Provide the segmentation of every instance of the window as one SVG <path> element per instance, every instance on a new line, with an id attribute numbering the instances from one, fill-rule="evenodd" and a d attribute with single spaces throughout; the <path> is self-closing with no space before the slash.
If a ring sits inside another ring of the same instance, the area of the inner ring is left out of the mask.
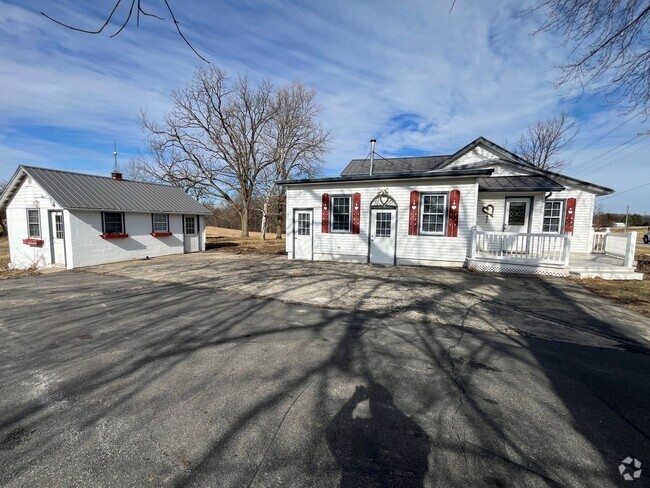
<path id="1" fill-rule="evenodd" d="M 376 222 L 375 237 L 391 237 L 391 212 L 376 212 Z"/>
<path id="2" fill-rule="evenodd" d="M 297 228 L 297 235 L 305 236 L 309 236 L 310 234 L 311 215 L 307 213 L 298 213 Z"/>
<path id="3" fill-rule="evenodd" d="M 195 218 L 193 217 L 185 217 L 185 234 L 192 235 L 196 234 L 195 222 Z"/>
<path id="4" fill-rule="evenodd" d="M 351 199 L 349 196 L 333 196 L 331 203 L 331 211 L 332 215 L 331 224 L 331 232 L 350 233 L 351 207 L 350 203 Z"/>
<path id="5" fill-rule="evenodd" d="M 103 212 L 103 234 L 124 234 L 124 214 L 120 212 Z"/>
<path id="6" fill-rule="evenodd" d="M 560 233 L 562 226 L 562 213 L 563 201 L 546 201 L 544 207 L 543 226 L 542 231 L 552 233 Z"/>
<path id="7" fill-rule="evenodd" d="M 33 210 L 29 209 L 31 210 L 27 210 L 28 222 L 28 230 L 29 238 L 41 238 L 40 221 L 40 217 L 39 210 Z"/>
<path id="8" fill-rule="evenodd" d="M 445 225 L 446 194 L 423 194 L 421 204 L 421 222 L 420 233 L 425 234 L 444 234 L 445 228 L 444 223 Z"/>
<path id="9" fill-rule="evenodd" d="M 55 213 L 55 238 L 58 239 L 64 239 L 63 224 L 63 218 L 61 214 L 57 213 L 56 215 Z"/>
<path id="10" fill-rule="evenodd" d="M 153 232 L 169 232 L 168 218 L 168 214 L 153 214 L 152 218 L 152 222 Z"/>

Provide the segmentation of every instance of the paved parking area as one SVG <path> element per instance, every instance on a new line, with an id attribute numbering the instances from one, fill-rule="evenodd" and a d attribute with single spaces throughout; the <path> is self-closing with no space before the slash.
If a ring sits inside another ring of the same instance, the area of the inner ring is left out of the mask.
<path id="1" fill-rule="evenodd" d="M 452 303 L 461 291 L 480 295 L 463 313 L 443 305 L 431 321 L 426 314 L 411 321 L 405 308 L 390 313 L 366 312 L 362 301 L 356 311 L 315 306 L 276 299 L 251 297 L 251 288 L 270 289 L 272 282 L 262 283 L 260 271 L 246 268 L 256 261 L 204 260 L 203 266 L 239 268 L 246 278 L 219 274 L 187 275 L 205 254 L 87 271 L 64 272 L 0 282 L 0 485 L 5 486 L 491 486 L 619 486 L 618 464 L 627 456 L 650 460 L 650 399 L 647 394 L 650 366 L 647 343 L 637 332 L 571 303 L 572 324 L 590 337 L 609 341 L 606 347 L 467 326 L 470 315 L 493 301 L 511 311 L 513 329 L 523 315 L 540 316 L 543 307 L 532 302 L 527 310 L 514 305 L 505 292 L 510 286 L 462 272 L 430 298 L 431 303 Z M 354 269 L 357 284 L 365 270 L 371 282 L 376 274 L 398 282 L 424 278 L 416 269 Z M 522 281 L 518 284 L 562 301 L 573 292 L 548 282 Z M 352 268 L 329 265 L 311 270 L 345 275 Z M 290 278 L 297 288 L 308 277 L 298 274 Z M 432 270 L 437 282 L 447 272 Z M 141 273 L 139 278 L 107 274 Z M 286 272 L 298 273 L 299 267 L 287 266 Z"/>

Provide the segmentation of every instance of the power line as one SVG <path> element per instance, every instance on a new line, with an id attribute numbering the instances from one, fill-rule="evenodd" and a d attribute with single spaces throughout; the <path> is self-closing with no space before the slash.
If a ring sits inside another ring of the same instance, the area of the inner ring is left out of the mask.
<path id="1" fill-rule="evenodd" d="M 578 150 L 573 153 L 565 159 L 570 160 L 578 154 L 591 147 L 601 140 L 632 120 L 635 116 L 635 114 L 632 114 L 620 124 L 609 131 L 603 135 L 596 138 L 590 143 Z"/>
<path id="2" fill-rule="evenodd" d="M 600 199 L 600 201 L 605 200 L 611 198 L 617 197 L 624 194 L 643 188 L 647 186 L 650 186 L 650 182 L 647 183 L 630 189 L 629 189 L 625 191 L 614 194 Z"/>
<path id="3" fill-rule="evenodd" d="M 640 135 L 636 135 L 630 139 L 626 141 L 591 159 L 577 165 L 570 170 L 575 173 L 579 173 L 583 171 L 589 164 L 591 164 L 594 159 L 598 159 L 603 157 L 609 154 L 623 146 L 640 137 Z"/>
<path id="4" fill-rule="evenodd" d="M 650 146 L 650 142 L 646 143 L 648 144 L 643 145 L 635 150 L 621 157 L 607 163 L 583 175 L 583 177 L 587 176 L 591 174 L 599 171 L 615 163 L 632 155 L 649 146 Z"/>

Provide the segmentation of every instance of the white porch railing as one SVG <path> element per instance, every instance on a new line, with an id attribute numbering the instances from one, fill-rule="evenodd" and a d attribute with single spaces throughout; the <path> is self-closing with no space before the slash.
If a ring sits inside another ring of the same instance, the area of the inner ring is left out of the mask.
<path id="1" fill-rule="evenodd" d="M 484 259 L 494 261 L 500 261 L 530 265 L 552 265 L 565 267 L 569 265 L 570 243 L 570 234 L 562 234 L 523 233 L 489 232 L 479 231 L 475 226 L 472 230 L 470 254 L 470 259 Z"/>
<path id="2" fill-rule="evenodd" d="M 624 260 L 624 267 L 634 267 L 634 260 L 637 232 L 631 232 L 626 234 L 620 234 L 610 233 L 606 236 L 604 246 L 604 254 L 620 258 Z"/>
<path id="3" fill-rule="evenodd" d="M 592 246 L 592 253 L 605 253 L 605 245 L 606 237 L 609 233 L 609 230 L 604 232 L 593 232 L 592 237 L 593 235 Z"/>

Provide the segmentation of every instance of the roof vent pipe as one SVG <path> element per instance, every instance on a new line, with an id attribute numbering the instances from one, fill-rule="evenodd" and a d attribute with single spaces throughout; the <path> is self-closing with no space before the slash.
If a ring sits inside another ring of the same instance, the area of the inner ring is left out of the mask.
<path id="1" fill-rule="evenodd" d="M 375 147 L 376 139 L 371 139 L 370 141 L 371 145 L 370 160 L 370 173 L 369 171 L 370 176 L 372 176 L 374 172 L 374 165 Z"/>
<path id="2" fill-rule="evenodd" d="M 116 147 L 116 141 L 115 143 L 113 156 L 114 154 L 114 168 L 112 174 L 111 172 L 111 177 L 115 180 L 121 181 L 123 180 L 123 176 L 118 167 L 117 158 L 118 153 Z"/>

